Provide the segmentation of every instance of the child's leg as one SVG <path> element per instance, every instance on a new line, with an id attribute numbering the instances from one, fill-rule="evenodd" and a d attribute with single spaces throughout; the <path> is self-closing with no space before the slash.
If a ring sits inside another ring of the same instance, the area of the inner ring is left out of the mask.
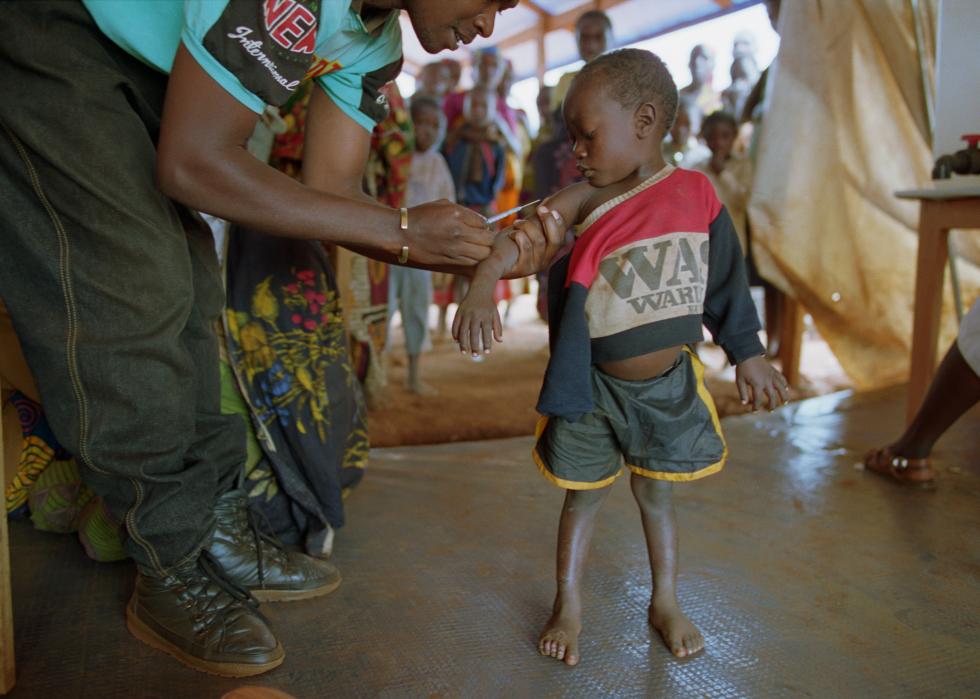
<path id="1" fill-rule="evenodd" d="M 433 396 L 438 395 L 438 390 L 421 380 L 420 369 L 420 354 L 408 354 L 408 367 L 407 386 L 412 393 L 422 396 Z"/>
<path id="2" fill-rule="evenodd" d="M 410 353 L 408 355 L 408 374 L 407 381 L 409 389 L 414 391 L 416 387 L 420 384 L 419 367 L 418 368 L 419 355 Z"/>
<path id="3" fill-rule="evenodd" d="M 426 345 L 428 310 L 432 296 L 431 281 L 431 273 L 426 270 L 404 270 L 406 282 L 402 295 L 400 308 L 402 316 L 408 360 L 407 388 L 416 395 L 429 396 L 434 395 L 438 392 L 422 382 L 420 374 L 420 356 Z"/>
<path id="4" fill-rule="evenodd" d="M 443 339 L 447 333 L 447 319 L 448 305 L 439 304 L 438 308 L 439 310 L 437 324 L 437 329 L 436 336 Z"/>
<path id="5" fill-rule="evenodd" d="M 557 554 L 557 591 L 552 615 L 539 639 L 539 653 L 564 661 L 569 666 L 575 665 L 579 662 L 578 639 L 581 628 L 581 582 L 584 566 L 594 529 L 595 516 L 610 489 L 608 486 L 597 490 L 567 490 L 559 527 Z"/>
<path id="6" fill-rule="evenodd" d="M 704 641 L 702 635 L 681 610 L 676 595 L 677 558 L 678 540 L 672 494 L 672 483 L 643 477 L 633 473 L 631 477 L 631 488 L 639 506 L 647 545 L 652 577 L 652 598 L 649 610 L 649 621 L 657 630 L 672 653 L 679 657 L 686 657 L 703 649 Z"/>

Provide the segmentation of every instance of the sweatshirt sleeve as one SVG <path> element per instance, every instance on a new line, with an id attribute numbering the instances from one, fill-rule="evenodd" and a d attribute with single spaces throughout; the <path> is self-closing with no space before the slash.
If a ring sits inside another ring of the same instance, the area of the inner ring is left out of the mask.
<path id="1" fill-rule="evenodd" d="M 730 215 L 722 206 L 718 214 L 709 226 L 709 245 L 708 278 L 704 308 L 704 322 L 717 344 L 721 346 L 732 364 L 737 364 L 753 356 L 760 356 L 766 353 L 757 335 L 761 327 L 750 293 L 744 259 Z"/>

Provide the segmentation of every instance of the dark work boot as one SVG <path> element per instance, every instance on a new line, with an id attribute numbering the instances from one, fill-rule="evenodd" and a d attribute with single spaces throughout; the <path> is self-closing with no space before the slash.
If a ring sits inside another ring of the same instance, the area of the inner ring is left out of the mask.
<path id="1" fill-rule="evenodd" d="M 255 513 L 248 508 L 246 492 L 234 489 L 220 497 L 214 508 L 216 526 L 211 540 L 206 547 L 233 581 L 249 590 L 255 598 L 261 601 L 290 601 L 317 597 L 333 591 L 340 585 L 341 577 L 335 566 L 328 562 L 301 553 L 288 551 L 272 536 L 261 531 Z"/>
<path id="2" fill-rule="evenodd" d="M 228 579 L 206 551 L 197 560 L 169 570 L 166 575 L 160 576 L 140 567 L 134 592 L 126 609 L 127 625 L 132 634 L 145 643 L 173 656 L 186 665 L 200 671 L 227 677 L 246 677 L 263 673 L 280 665 L 285 657 L 283 649 L 258 611 L 258 602 L 245 591 Z"/>

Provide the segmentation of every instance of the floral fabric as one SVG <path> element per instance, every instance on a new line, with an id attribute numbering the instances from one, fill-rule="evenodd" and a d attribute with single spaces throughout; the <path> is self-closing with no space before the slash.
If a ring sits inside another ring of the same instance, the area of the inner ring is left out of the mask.
<path id="1" fill-rule="evenodd" d="M 367 460 L 368 442 L 361 390 L 351 368 L 342 313 L 331 268 L 325 250 L 316 242 L 276 238 L 236 227 L 229 240 L 226 320 L 228 357 L 236 379 L 250 409 L 252 423 L 264 457 L 245 475 L 251 503 L 265 514 L 278 536 L 286 543 L 305 543 L 344 523 L 343 494 L 361 479 Z"/>

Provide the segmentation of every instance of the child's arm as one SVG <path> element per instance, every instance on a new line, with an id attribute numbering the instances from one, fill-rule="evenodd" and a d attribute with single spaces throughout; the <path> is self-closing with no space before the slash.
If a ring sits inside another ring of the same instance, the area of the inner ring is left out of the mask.
<path id="1" fill-rule="evenodd" d="M 497 234 L 490 256 L 478 264 L 465 296 L 460 303 L 453 321 L 452 336 L 459 345 L 462 353 L 470 353 L 477 357 L 482 346 L 484 353 L 489 353 L 494 338 L 498 342 L 502 342 L 502 325 L 497 307 L 493 300 L 494 288 L 505 272 L 517 262 L 519 250 L 517 245 L 510 237 L 511 229 L 506 229 Z"/>
<path id="2" fill-rule="evenodd" d="M 789 400 L 788 382 L 764 357 L 764 351 L 757 334 L 760 327 L 755 307 L 750 295 L 744 260 L 728 211 L 723 208 L 710 227 L 708 274 L 704 311 L 704 321 L 715 340 L 725 351 L 730 361 L 736 365 L 736 381 L 742 404 L 752 403 L 754 411 L 767 406 L 770 411 Z"/>
<path id="3" fill-rule="evenodd" d="M 513 267 L 519 256 L 519 247 L 513 239 L 522 223 L 518 221 L 516 225 L 502 231 L 497 235 L 491 254 L 477 266 L 472 278 L 469 290 L 460 304 L 453 322 L 452 332 L 454 340 L 459 343 L 461 352 L 478 355 L 482 345 L 483 352 L 489 353 L 493 339 L 502 342 L 502 327 L 493 297 L 493 289 L 505 272 Z M 580 217 L 579 213 L 590 192 L 590 187 L 584 183 L 579 183 L 566 188 L 546 199 L 538 208 L 538 212 L 553 216 L 558 221 L 577 223 Z M 551 260 L 542 260 L 540 266 L 531 273 L 543 271 Z"/>

